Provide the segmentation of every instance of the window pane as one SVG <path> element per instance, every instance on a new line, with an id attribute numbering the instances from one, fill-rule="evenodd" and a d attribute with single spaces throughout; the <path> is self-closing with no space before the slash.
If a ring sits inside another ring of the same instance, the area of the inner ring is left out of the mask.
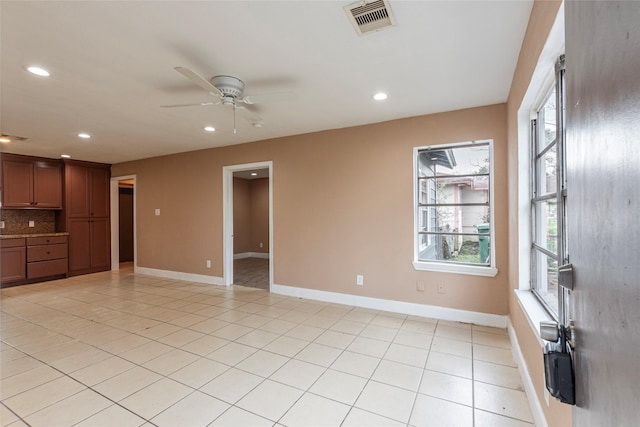
<path id="1" fill-rule="evenodd" d="M 546 146 L 555 141 L 556 137 L 556 93 L 555 88 L 550 94 L 541 110 L 539 112 L 538 116 L 540 121 L 544 126 L 540 127 L 541 134 L 538 142 L 537 153 L 540 153 Z"/>
<path id="2" fill-rule="evenodd" d="M 544 155 L 539 158 L 536 166 L 538 179 L 538 196 L 542 196 L 551 193 L 555 193 L 557 190 L 557 173 L 556 175 L 557 157 L 556 144 L 554 143 L 552 147 Z"/>
<path id="3" fill-rule="evenodd" d="M 535 243 L 540 246 L 556 254 L 557 254 L 557 242 L 558 238 L 557 233 L 557 201 L 555 198 L 535 203 L 536 220 L 535 225 Z"/>
<path id="4" fill-rule="evenodd" d="M 489 144 L 479 144 L 471 146 L 450 148 L 451 149 L 437 149 L 437 148 L 421 151 L 419 154 L 422 167 L 418 168 L 423 175 L 418 176 L 455 175 L 484 174 L 489 174 L 490 159 L 489 158 Z"/>
<path id="5" fill-rule="evenodd" d="M 469 264 L 475 264 L 490 265 L 490 236 L 464 236 L 445 234 L 443 235 L 427 235 L 429 243 L 419 251 L 419 261 L 448 261 Z"/>
<path id="6" fill-rule="evenodd" d="M 554 313 L 558 313 L 558 295 L 557 272 L 558 265 L 556 260 L 551 258 L 539 251 L 534 250 L 534 273 L 536 286 L 535 291 Z"/>
<path id="7" fill-rule="evenodd" d="M 484 224 L 488 224 L 489 219 L 488 214 L 488 206 L 439 206 L 434 208 L 436 213 L 436 220 L 432 225 L 434 227 L 426 231 L 452 233 L 478 233 L 478 226 L 482 228 Z"/>

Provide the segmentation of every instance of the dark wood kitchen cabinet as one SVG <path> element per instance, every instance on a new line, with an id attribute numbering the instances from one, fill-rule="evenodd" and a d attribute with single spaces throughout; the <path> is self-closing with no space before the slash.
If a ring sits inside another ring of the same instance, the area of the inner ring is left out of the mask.
<path id="1" fill-rule="evenodd" d="M 0 240 L 0 284 L 4 286 L 4 285 L 19 281 L 26 279 L 26 255 L 25 238 L 17 238 L 15 239 L 4 239 Z"/>
<path id="2" fill-rule="evenodd" d="M 16 209 L 62 209 L 62 164 L 59 160 L 9 154 L 3 152 L 2 157 L 2 207 Z"/>
<path id="3" fill-rule="evenodd" d="M 46 236 L 44 237 L 30 237 L 26 238 L 27 260 L 26 258 L 27 279 L 36 279 L 54 276 L 66 275 L 68 268 L 68 236 Z"/>
<path id="4" fill-rule="evenodd" d="M 73 161 L 65 161 L 64 177 L 65 187 L 64 227 L 69 233 L 69 275 L 76 275 L 108 270 L 110 266 L 110 165 Z"/>

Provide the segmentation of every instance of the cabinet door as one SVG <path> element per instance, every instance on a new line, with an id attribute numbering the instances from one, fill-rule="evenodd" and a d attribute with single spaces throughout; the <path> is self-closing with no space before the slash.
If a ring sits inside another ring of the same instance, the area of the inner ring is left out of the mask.
<path id="1" fill-rule="evenodd" d="M 52 209 L 58 209 L 62 207 L 62 169 L 60 163 L 54 162 L 36 161 L 33 166 L 33 195 L 34 207 Z"/>
<path id="2" fill-rule="evenodd" d="M 80 219 L 71 218 L 68 222 L 69 240 L 68 239 L 69 259 L 69 272 L 88 272 L 91 268 L 91 237 L 90 222 L 88 218 Z"/>
<path id="3" fill-rule="evenodd" d="M 95 217 L 109 217 L 109 200 L 110 196 L 109 192 L 110 188 L 110 174 L 109 170 L 100 168 L 89 168 L 90 180 L 90 216 Z"/>
<path id="4" fill-rule="evenodd" d="M 67 164 L 65 167 L 65 187 L 66 193 L 65 197 L 67 214 L 68 218 L 74 218 L 89 217 L 89 173 L 86 167 L 71 165 Z"/>
<path id="5" fill-rule="evenodd" d="M 33 200 L 33 163 L 28 161 L 2 160 L 2 181 L 3 185 L 2 192 L 2 207 L 9 208 L 16 208 L 31 207 Z"/>
<path id="6" fill-rule="evenodd" d="M 91 230 L 91 267 L 93 271 L 100 271 L 110 269 L 110 223 L 108 218 L 93 218 L 90 220 Z"/>
<path id="7" fill-rule="evenodd" d="M 9 247 L 0 249 L 0 274 L 1 272 L 0 282 L 4 284 L 15 281 L 26 279 L 26 246 L 20 246 L 18 247 Z"/>

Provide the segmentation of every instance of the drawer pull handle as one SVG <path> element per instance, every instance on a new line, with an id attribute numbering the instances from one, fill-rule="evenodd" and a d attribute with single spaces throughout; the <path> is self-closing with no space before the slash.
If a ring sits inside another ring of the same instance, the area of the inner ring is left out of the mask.
<path id="1" fill-rule="evenodd" d="M 50 252 L 47 252 L 47 255 L 50 255 Z"/>

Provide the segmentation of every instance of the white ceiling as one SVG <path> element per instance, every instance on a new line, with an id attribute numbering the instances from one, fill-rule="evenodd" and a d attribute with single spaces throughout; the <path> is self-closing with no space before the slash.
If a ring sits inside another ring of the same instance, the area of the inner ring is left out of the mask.
<path id="1" fill-rule="evenodd" d="M 3 151 L 49 157 L 67 153 L 77 159 L 111 163 L 343 127 L 505 102 L 533 0 L 487 1 L 390 1 L 398 25 L 375 33 L 357 36 L 342 7 L 352 1 L 64 1 L 0 1 L 1 71 L 0 132 L 29 138 L 2 146 Z M 222 105 L 167 109 L 158 106 L 215 100 L 173 69 L 177 66 L 187 67 L 207 78 L 223 73 L 241 78 L 246 83 L 244 95 L 294 90 L 298 101 L 253 106 L 265 123 L 259 130 L 238 116 L 236 136 L 233 132 L 233 110 Z M 24 70 L 35 63 L 51 72 L 49 78 L 37 77 Z M 389 99 L 375 103 L 370 97 L 377 91 L 387 91 Z M 78 131 L 92 134 L 87 142 L 76 137 Z M 218 131 L 209 134 L 202 130 L 205 125 L 214 125 Z"/>

